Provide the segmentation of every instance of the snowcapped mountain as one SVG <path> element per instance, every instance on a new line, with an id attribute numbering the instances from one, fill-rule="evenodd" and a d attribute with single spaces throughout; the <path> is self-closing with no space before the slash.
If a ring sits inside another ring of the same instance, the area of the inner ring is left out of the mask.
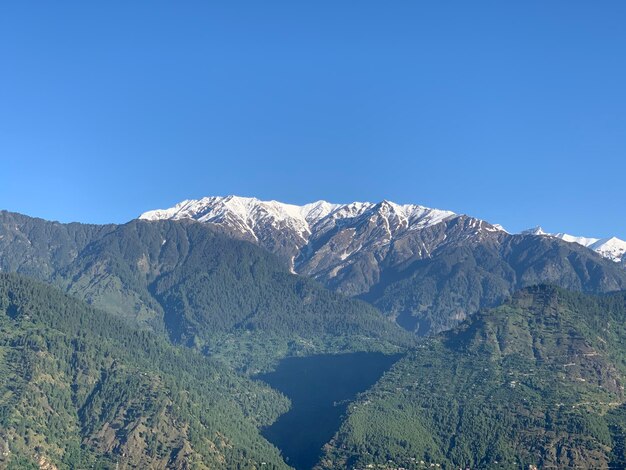
<path id="1" fill-rule="evenodd" d="M 447 234 L 440 238 L 421 240 L 420 231 L 463 217 L 470 221 L 461 233 L 455 232 L 458 242 L 487 233 L 508 233 L 502 226 L 447 211 L 409 204 L 401 205 L 385 200 L 378 203 L 364 202 L 337 204 L 319 201 L 301 206 L 274 201 L 263 201 L 256 198 L 232 196 L 208 197 L 196 200 L 185 200 L 171 208 L 147 211 L 138 218 L 145 220 L 189 219 L 225 227 L 241 238 L 257 243 L 287 261 L 294 272 L 314 276 L 328 283 L 332 278 L 343 279 L 342 271 L 367 259 L 366 264 L 380 264 L 382 260 L 400 263 L 416 257 L 429 257 L 433 251 L 443 245 L 453 243 L 451 235 Z M 626 265 L 626 242 L 615 237 L 606 239 L 578 237 L 563 233 L 547 233 L 539 226 L 521 234 L 544 236 L 582 245 L 613 261 Z M 342 285 L 340 290 L 352 295 L 362 293 L 373 283 L 377 282 L 377 274 L 367 272 L 364 276 L 374 278 L 357 282 L 358 286 Z"/>
<path id="2" fill-rule="evenodd" d="M 333 204 L 322 200 L 301 206 L 272 201 L 262 201 L 255 198 L 229 196 L 225 197 L 207 197 L 197 200 L 186 200 L 169 209 L 148 211 L 138 218 L 145 220 L 174 219 L 194 219 L 201 222 L 226 223 L 247 233 L 258 239 L 267 226 L 289 229 L 299 234 L 306 241 L 314 231 L 325 231 L 344 219 L 351 219 L 376 212 L 381 214 L 389 231 L 396 233 L 402 229 L 417 230 L 456 216 L 453 212 L 428 208 L 417 205 L 400 205 L 387 201 L 376 204 L 367 202 L 355 202 L 347 204 Z"/>
<path id="3" fill-rule="evenodd" d="M 614 237 L 600 239 L 596 238 L 575 236 L 564 233 L 557 233 L 553 234 L 545 232 L 541 227 L 537 227 L 523 232 L 525 234 L 549 236 L 563 240 L 567 242 L 574 243 L 584 246 L 596 252 L 606 258 L 618 263 L 626 263 L 626 242 L 618 238 Z"/>
<path id="4" fill-rule="evenodd" d="M 255 243 L 275 254 L 296 273 L 314 278 L 330 289 L 371 303 L 402 326 L 421 335 L 448 329 L 485 306 L 498 305 L 518 288 L 543 283 L 554 284 L 570 289 L 592 292 L 608 292 L 626 288 L 626 270 L 577 243 L 566 243 L 567 237 L 549 235 L 540 229 L 524 234 L 510 234 L 500 226 L 466 215 L 415 205 L 401 205 L 389 201 L 337 204 L 321 201 L 301 206 L 234 196 L 184 201 L 169 209 L 146 212 L 139 217 L 147 221 L 191 219 L 226 230 L 229 235 Z M 589 247 L 608 257 L 621 257 L 620 242 L 608 240 L 597 246 L 597 241 L 590 241 Z"/>
<path id="5" fill-rule="evenodd" d="M 458 216 L 454 212 L 428 208 L 417 205 L 400 205 L 385 200 L 379 203 L 357 202 L 346 204 L 333 204 L 322 200 L 301 206 L 237 196 L 208 197 L 197 200 L 186 200 L 169 209 L 148 211 L 138 218 L 145 220 L 174 219 L 192 219 L 205 223 L 213 223 L 228 227 L 238 233 L 242 238 L 251 240 L 289 261 L 295 271 L 298 257 L 303 262 L 301 248 L 313 244 L 319 245 L 322 239 L 333 239 L 328 251 L 323 251 L 342 262 L 365 247 L 384 246 L 406 233 L 420 230 Z M 351 232 L 350 240 L 332 237 L 338 232 Z"/>
<path id="6" fill-rule="evenodd" d="M 226 224 L 249 234 L 258 240 L 267 226 L 294 231 L 305 241 L 311 232 L 310 227 L 340 206 L 321 201 L 301 206 L 282 203 L 275 201 L 261 201 L 255 198 L 229 196 L 227 197 L 208 197 L 197 200 L 186 200 L 169 209 L 149 211 L 141 215 L 140 219 L 148 220 L 171 219 L 177 220 L 184 219 L 194 219 L 201 222 Z"/>
<path id="7" fill-rule="evenodd" d="M 589 247 L 603 256 L 616 262 L 626 263 L 626 241 L 624 241 L 615 237 L 601 239 L 589 246 Z"/>

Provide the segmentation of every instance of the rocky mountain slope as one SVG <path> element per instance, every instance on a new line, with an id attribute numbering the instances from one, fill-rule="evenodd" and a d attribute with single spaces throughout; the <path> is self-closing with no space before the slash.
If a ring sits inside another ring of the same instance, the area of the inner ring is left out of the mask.
<path id="1" fill-rule="evenodd" d="M 545 232 L 540 226 L 533 229 L 528 230 L 522 233 L 535 235 L 539 235 L 558 238 L 571 243 L 576 243 L 586 247 L 596 252 L 602 256 L 615 262 L 625 264 L 626 262 L 626 242 L 616 237 L 612 237 L 600 239 L 596 238 L 574 236 L 564 233 L 559 233 L 553 234 Z"/>
<path id="2" fill-rule="evenodd" d="M 346 295 L 366 299 L 404 327 L 423 335 L 449 328 L 484 306 L 495 306 L 517 289 L 534 283 L 549 282 L 571 289 L 592 292 L 607 292 L 626 288 L 626 270 L 582 245 L 567 242 L 557 237 L 530 234 L 512 235 L 500 227 L 472 217 L 415 205 L 400 205 L 387 201 L 376 204 L 371 203 L 331 204 L 323 201 L 303 206 L 295 206 L 276 202 L 230 196 L 186 201 L 170 209 L 147 212 L 140 217 L 145 220 L 173 219 L 178 220 L 192 219 L 208 224 L 228 228 L 232 235 L 256 243 L 277 255 L 297 273 L 315 278 L 331 289 Z"/>
<path id="3" fill-rule="evenodd" d="M 320 201 L 302 206 L 298 206 L 272 201 L 263 201 L 253 198 L 229 197 L 209 197 L 198 200 L 184 201 L 170 209 L 149 211 L 138 217 L 143 220 L 177 220 L 192 219 L 206 223 L 212 223 L 231 228 L 243 238 L 252 240 L 290 262 L 292 269 L 304 270 L 299 267 L 306 260 L 311 264 L 317 265 L 322 261 L 309 259 L 308 252 L 302 253 L 303 247 L 327 242 L 325 238 L 340 228 L 365 224 L 361 231 L 363 240 L 360 247 L 347 245 L 338 248 L 333 244 L 332 256 L 334 261 L 330 267 L 340 269 L 340 263 L 355 253 L 374 244 L 385 245 L 397 236 L 410 230 L 418 230 L 455 216 L 453 212 L 436 210 L 414 205 L 399 205 L 386 201 L 379 204 L 367 203 L 336 204 Z M 320 269 L 329 268 L 325 263 Z"/>

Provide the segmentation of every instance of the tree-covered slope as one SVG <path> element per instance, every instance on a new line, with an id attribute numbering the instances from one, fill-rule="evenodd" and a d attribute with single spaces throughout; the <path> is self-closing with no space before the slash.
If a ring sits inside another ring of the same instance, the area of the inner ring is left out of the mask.
<path id="1" fill-rule="evenodd" d="M 423 468 L 437 463 L 444 468 L 532 468 L 625 468 L 624 442 L 626 427 L 626 402 L 624 391 L 626 368 L 626 293 L 597 297 L 541 286 L 520 291 L 510 302 L 496 309 L 482 311 L 456 329 L 429 341 L 403 359 L 354 405 L 336 438 L 327 446 L 320 468 L 363 468 L 372 462 L 390 467 Z"/>
<path id="2" fill-rule="evenodd" d="M 406 333 L 365 302 L 346 298 L 328 291 L 313 280 L 290 273 L 287 266 L 267 251 L 251 243 L 233 238 L 227 228 L 190 221 L 132 221 L 127 224 L 102 227 L 76 224 L 65 225 L 4 212 L 0 216 L 0 259 L 3 271 L 14 271 L 52 283 L 74 296 L 85 300 L 92 305 L 130 320 L 143 328 L 166 334 L 175 342 L 192 346 L 222 357 L 243 367 L 265 367 L 275 358 L 290 354 L 387 348 L 394 344 L 406 345 L 412 341 Z"/>
<path id="3" fill-rule="evenodd" d="M 261 468 L 286 468 L 277 450 L 261 437 L 257 428 L 272 421 L 287 408 L 286 400 L 265 386 L 235 375 L 224 367 L 186 348 L 176 348 L 152 333 L 138 330 L 110 314 L 92 308 L 52 288 L 15 275 L 1 274 L 0 283 L 0 468 L 54 468 L 65 469 L 88 468 L 206 468 Z"/>
<path id="4" fill-rule="evenodd" d="M 265 345 L 274 351 L 279 344 L 280 355 L 306 348 L 323 352 L 333 345 L 348 350 L 375 347 L 373 343 L 386 344 L 410 344 L 411 340 L 407 334 L 366 303 L 330 292 L 314 281 L 291 273 L 277 258 L 256 245 L 228 237 L 221 228 L 188 221 L 134 221 L 118 227 L 87 247 L 76 260 L 58 274 L 58 282 L 65 283 L 69 292 L 103 308 L 128 317 L 129 308 L 135 319 L 158 330 L 165 330 L 173 341 L 219 353 L 233 337 L 238 344 L 248 341 L 254 347 Z"/>
<path id="5" fill-rule="evenodd" d="M 307 332 L 307 340 L 329 332 L 334 339 L 347 332 L 365 337 L 398 335 L 387 321 L 382 323 L 373 309 L 353 304 L 322 291 L 318 285 L 292 275 L 289 270 L 291 262 L 300 274 L 315 278 L 332 291 L 360 297 L 406 329 L 423 337 L 452 327 L 481 308 L 499 305 L 515 290 L 539 283 L 548 283 L 572 290 L 599 293 L 626 289 L 626 269 L 580 245 L 549 237 L 509 234 L 482 221 L 461 215 L 410 231 L 400 219 L 392 218 L 398 233 L 391 239 L 385 238 L 391 204 L 375 205 L 375 217 L 347 217 L 319 232 L 302 249 L 301 256 L 294 260 L 277 258 L 258 245 L 241 240 L 243 234 L 228 224 L 195 222 L 190 220 L 133 221 L 123 225 L 99 226 L 50 222 L 0 211 L 0 270 L 24 274 L 57 284 L 94 305 L 136 320 L 154 329 L 167 330 L 174 340 L 204 346 L 208 332 L 259 331 L 278 329 L 297 335 Z M 339 306 L 347 314 L 340 319 L 329 305 Z M 282 238 L 271 239 L 280 246 Z"/>
<path id="6" fill-rule="evenodd" d="M 115 225 L 93 225 L 76 223 L 64 224 L 26 216 L 21 214 L 4 211 L 0 211 L 0 271 L 7 272 L 17 272 L 24 275 L 46 281 L 50 280 L 57 270 L 66 266 L 76 259 L 84 248 L 90 243 L 114 229 Z"/>

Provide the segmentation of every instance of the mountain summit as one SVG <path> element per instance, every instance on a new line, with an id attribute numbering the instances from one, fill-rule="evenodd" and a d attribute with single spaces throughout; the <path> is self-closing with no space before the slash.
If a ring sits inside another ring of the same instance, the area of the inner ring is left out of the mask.
<path id="1" fill-rule="evenodd" d="M 227 223 L 260 239 L 264 228 L 268 225 L 278 228 L 290 228 L 301 234 L 303 239 L 307 239 L 315 231 L 322 231 L 334 222 L 344 219 L 349 219 L 376 212 L 383 214 L 386 220 L 396 219 L 398 224 L 391 223 L 390 228 L 418 229 L 458 216 L 453 212 L 409 204 L 403 205 L 385 200 L 378 203 L 364 202 L 354 202 L 346 204 L 336 204 L 321 200 L 300 206 L 274 201 L 263 201 L 258 199 L 231 195 L 224 197 L 207 197 L 196 200 L 186 200 L 168 209 L 153 210 L 144 213 L 138 218 L 145 220 L 175 219 L 192 219 L 202 222 Z"/>
<path id="2" fill-rule="evenodd" d="M 192 219 L 205 223 L 213 223 L 228 227 L 245 239 L 250 239 L 290 262 L 293 270 L 302 247 L 312 242 L 318 242 L 325 235 L 331 233 L 339 227 L 349 226 L 355 228 L 376 222 L 376 230 L 372 230 L 358 247 L 346 245 L 338 257 L 342 261 L 365 246 L 374 243 L 385 245 L 408 231 L 419 230 L 459 216 L 453 212 L 429 208 L 417 205 L 401 205 L 385 200 L 379 203 L 357 202 L 346 204 L 335 204 L 324 201 L 319 201 L 300 206 L 273 201 L 264 201 L 254 198 L 231 196 L 222 197 L 207 197 L 197 200 L 186 200 L 169 209 L 149 211 L 141 215 L 140 219 L 147 220 L 174 219 L 172 220 Z"/>
<path id="3" fill-rule="evenodd" d="M 219 227 L 234 237 L 252 242 L 273 253 L 294 273 L 314 278 L 330 289 L 371 303 L 404 327 L 421 335 L 448 329 L 485 306 L 499 305 L 516 289 L 539 283 L 550 283 L 566 288 L 588 292 L 607 292 L 626 288 L 626 270 L 584 246 L 551 236 L 539 229 L 523 234 L 510 234 L 501 227 L 467 215 L 415 205 L 401 205 L 390 201 L 337 204 L 321 201 L 301 206 L 234 196 L 184 201 L 169 209 L 146 212 L 139 217 L 150 222 L 162 219 L 191 220 Z"/>

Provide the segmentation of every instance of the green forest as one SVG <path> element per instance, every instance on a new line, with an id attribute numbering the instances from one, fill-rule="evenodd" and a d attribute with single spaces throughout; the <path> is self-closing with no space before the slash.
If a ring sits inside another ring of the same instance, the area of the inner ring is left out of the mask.
<path id="1" fill-rule="evenodd" d="M 425 468 L 433 465 L 445 468 L 546 468 L 624 468 L 626 464 L 625 446 L 626 412 L 624 393 L 626 366 L 626 294 L 621 293 L 600 297 L 588 296 L 548 286 L 522 290 L 508 303 L 498 308 L 483 311 L 454 330 L 427 341 L 400 361 L 370 390 L 351 406 L 347 418 L 336 436 L 327 446 L 319 468 L 364 468 L 373 465 L 389 468 Z"/>
<path id="2" fill-rule="evenodd" d="M 254 244 L 234 239 L 223 229 L 192 222 L 132 222 L 119 226 L 62 225 L 3 212 L 0 270 L 17 274 L 0 274 L 0 468 L 112 469 L 116 468 L 231 469 L 289 468 L 276 447 L 263 437 L 263 431 L 291 408 L 290 399 L 254 378 L 274 369 L 283 358 L 370 351 L 405 355 L 371 388 L 349 403 L 341 427 L 323 449 L 317 469 L 410 468 L 489 468 L 570 467 L 625 468 L 626 294 L 588 295 L 550 286 L 527 287 L 494 309 L 484 308 L 451 330 L 425 339 L 405 330 L 368 303 L 332 292 L 311 279 L 294 274 L 277 258 Z M 455 285 L 467 289 L 482 283 L 452 257 L 430 266 L 452 276 L 440 275 L 446 290 L 420 280 L 421 292 L 405 291 L 422 300 L 439 291 L 438 304 L 455 305 Z M 395 288 L 388 288 L 383 297 L 393 303 Z M 333 383 L 320 381 L 319 387 L 333 387 Z"/>
<path id="3" fill-rule="evenodd" d="M 0 280 L 0 442 L 2 465 L 13 469 L 36 468 L 47 461 L 63 469 L 92 468 L 258 468 L 265 461 L 264 468 L 286 468 L 277 450 L 260 436 L 258 427 L 271 422 L 289 407 L 286 399 L 262 384 L 237 375 L 222 365 L 188 348 L 176 347 L 151 332 L 139 330 L 104 311 L 94 309 L 47 286 L 13 275 L 1 274 Z"/>

